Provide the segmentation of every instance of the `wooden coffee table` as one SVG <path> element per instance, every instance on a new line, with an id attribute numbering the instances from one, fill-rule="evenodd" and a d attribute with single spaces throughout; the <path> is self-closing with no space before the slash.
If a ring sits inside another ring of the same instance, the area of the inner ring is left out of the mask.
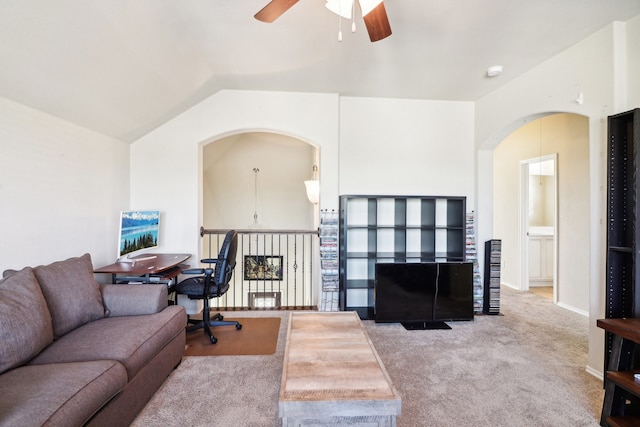
<path id="1" fill-rule="evenodd" d="M 293 312 L 290 315 L 279 401 L 279 413 L 283 420 L 283 426 L 331 426 L 348 425 L 390 427 L 396 426 L 396 416 L 401 413 L 401 399 L 391 382 L 377 353 L 356 312 L 319 313 Z"/>

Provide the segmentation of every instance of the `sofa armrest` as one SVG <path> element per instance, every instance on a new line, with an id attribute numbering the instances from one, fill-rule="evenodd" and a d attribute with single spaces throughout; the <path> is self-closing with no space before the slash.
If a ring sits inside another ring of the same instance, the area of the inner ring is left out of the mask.
<path id="1" fill-rule="evenodd" d="M 110 317 L 151 314 L 159 312 L 168 306 L 168 291 L 166 285 L 156 284 L 137 284 L 133 285 L 113 284 L 103 284 L 101 286 L 103 301 L 105 308 L 105 316 Z"/>

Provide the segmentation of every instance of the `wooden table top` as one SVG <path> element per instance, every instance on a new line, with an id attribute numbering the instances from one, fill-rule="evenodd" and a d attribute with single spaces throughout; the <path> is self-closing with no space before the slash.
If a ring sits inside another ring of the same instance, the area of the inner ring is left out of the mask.
<path id="1" fill-rule="evenodd" d="M 378 401 L 391 400 L 400 408 L 400 397 L 391 382 L 377 353 L 356 312 L 341 312 L 321 313 L 291 312 L 290 317 L 280 395 L 281 402 L 292 401 L 309 401 L 372 400 Z"/>
<path id="2" fill-rule="evenodd" d="M 640 318 L 606 318 L 606 319 L 597 319 L 597 326 L 603 329 L 621 337 L 640 344 Z"/>

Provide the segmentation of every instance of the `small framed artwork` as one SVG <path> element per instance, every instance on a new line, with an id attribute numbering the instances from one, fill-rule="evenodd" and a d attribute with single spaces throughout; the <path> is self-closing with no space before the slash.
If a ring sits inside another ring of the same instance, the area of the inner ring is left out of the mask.
<path id="1" fill-rule="evenodd" d="M 282 280 L 283 276 L 283 271 L 282 267 L 283 261 L 283 256 L 278 256 L 244 255 L 244 280 Z"/>

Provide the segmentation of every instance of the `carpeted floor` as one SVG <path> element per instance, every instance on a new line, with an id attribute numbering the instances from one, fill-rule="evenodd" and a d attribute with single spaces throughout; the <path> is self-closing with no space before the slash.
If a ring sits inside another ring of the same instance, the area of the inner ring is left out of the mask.
<path id="1" fill-rule="evenodd" d="M 208 336 L 200 329 L 187 334 L 186 346 L 184 356 L 245 355 L 272 355 L 276 351 L 281 320 L 281 317 L 230 317 L 223 320 L 235 320 L 241 323 L 242 327 L 239 331 L 233 326 L 212 327 L 212 332 L 219 341 L 215 344 L 211 344 Z"/>
<path id="2" fill-rule="evenodd" d="M 402 414 L 397 421 L 397 427 L 520 426 L 597 426 L 603 395 L 602 382 L 586 372 L 588 321 L 585 317 L 553 305 L 549 300 L 534 294 L 515 291 L 502 287 L 501 316 L 477 316 L 473 322 L 451 322 L 452 330 L 408 331 L 398 324 L 379 324 L 365 320 L 365 326 L 392 380 L 402 397 Z M 221 356 L 185 357 L 182 364 L 174 371 L 134 422 L 132 426 L 195 426 L 274 427 L 282 424 L 278 414 L 278 397 L 288 318 L 287 312 L 248 312 L 242 316 L 282 318 L 276 354 L 263 356 Z"/>

